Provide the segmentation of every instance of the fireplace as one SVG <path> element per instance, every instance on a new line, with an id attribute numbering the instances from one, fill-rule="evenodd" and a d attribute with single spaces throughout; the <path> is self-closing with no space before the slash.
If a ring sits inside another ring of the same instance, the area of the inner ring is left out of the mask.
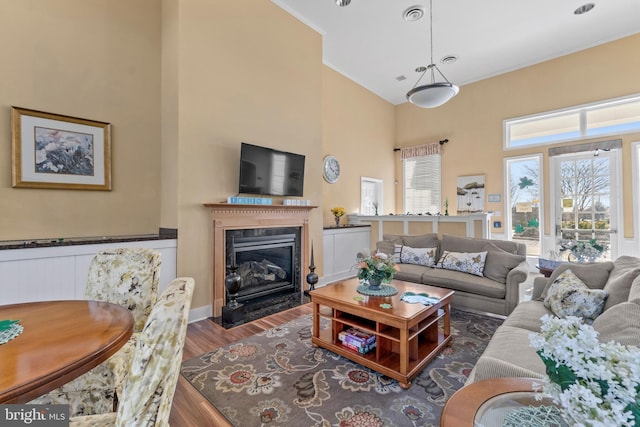
<path id="1" fill-rule="evenodd" d="M 289 294 L 300 294 L 300 261 L 301 257 L 300 236 L 301 232 L 300 227 L 279 227 L 277 228 L 259 228 L 235 230 L 226 230 L 226 260 L 227 266 L 236 266 L 238 274 L 242 277 L 242 285 L 235 299 L 239 302 L 249 304 L 258 299 L 263 300 L 267 298 Z M 228 294 L 226 302 L 230 302 Z"/>
<path id="2" fill-rule="evenodd" d="M 213 231 L 212 252 L 212 313 L 214 318 L 222 316 L 222 308 L 228 303 L 224 284 L 227 268 L 230 264 L 227 258 L 227 231 L 232 230 L 268 229 L 288 228 L 292 227 L 299 231 L 295 232 L 287 231 L 281 234 L 299 233 L 296 252 L 294 253 L 296 266 L 308 266 L 310 244 L 309 235 L 309 212 L 317 206 L 275 205 L 237 205 L 225 203 L 205 203 L 204 206 L 210 210 Z M 295 292 L 302 294 L 305 284 L 303 280 L 302 267 L 295 267 L 293 280 Z"/>

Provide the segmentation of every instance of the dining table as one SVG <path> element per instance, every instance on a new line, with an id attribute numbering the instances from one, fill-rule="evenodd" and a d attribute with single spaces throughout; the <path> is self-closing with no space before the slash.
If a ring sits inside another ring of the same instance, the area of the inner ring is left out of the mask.
<path id="1" fill-rule="evenodd" d="M 82 300 L 53 301 L 30 302 L 0 306 L 0 320 L 17 320 L 22 327 L 22 332 L 4 344 L 0 344 L 0 404 L 15 404 L 26 403 L 76 378 L 95 367 L 115 353 L 126 343 L 133 333 L 134 319 L 130 311 L 124 307 L 109 302 Z"/>

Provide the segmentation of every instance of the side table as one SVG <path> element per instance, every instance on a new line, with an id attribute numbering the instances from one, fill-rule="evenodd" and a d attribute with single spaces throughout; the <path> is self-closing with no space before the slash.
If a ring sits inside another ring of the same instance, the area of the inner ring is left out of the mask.
<path id="1" fill-rule="evenodd" d="M 534 393 L 533 383 L 541 384 L 545 381 L 528 378 L 505 377 L 484 380 L 465 386 L 454 393 L 446 403 L 441 416 L 440 423 L 440 427 L 471 427 L 478 425 L 476 417 L 479 413 L 478 410 L 489 401 L 495 397 L 512 393 L 516 393 L 525 392 L 530 393 L 531 400 L 534 400 Z M 482 412 L 486 413 L 486 405 Z"/>

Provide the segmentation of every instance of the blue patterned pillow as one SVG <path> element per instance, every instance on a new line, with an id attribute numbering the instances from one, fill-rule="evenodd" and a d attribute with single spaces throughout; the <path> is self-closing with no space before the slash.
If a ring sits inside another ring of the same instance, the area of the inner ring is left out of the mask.
<path id="1" fill-rule="evenodd" d="M 413 248 L 408 246 L 395 244 L 394 258 L 396 258 L 396 262 L 407 264 L 412 264 L 421 265 L 429 267 L 435 267 L 436 261 L 437 247 L 429 248 Z"/>
<path id="2" fill-rule="evenodd" d="M 444 251 L 436 266 L 438 268 L 464 272 L 482 277 L 483 275 L 484 268 L 487 255 L 487 251 L 472 253 L 454 252 Z"/>

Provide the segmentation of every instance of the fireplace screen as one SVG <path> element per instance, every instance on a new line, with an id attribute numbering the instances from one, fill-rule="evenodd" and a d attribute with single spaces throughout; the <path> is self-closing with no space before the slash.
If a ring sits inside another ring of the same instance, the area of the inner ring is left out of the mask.
<path id="1" fill-rule="evenodd" d="M 282 234 L 278 235 L 237 237 L 232 238 L 232 259 L 237 267 L 237 272 L 242 278 L 242 286 L 236 299 L 241 302 L 277 293 L 288 292 L 295 292 L 296 236 L 295 234 Z"/>

